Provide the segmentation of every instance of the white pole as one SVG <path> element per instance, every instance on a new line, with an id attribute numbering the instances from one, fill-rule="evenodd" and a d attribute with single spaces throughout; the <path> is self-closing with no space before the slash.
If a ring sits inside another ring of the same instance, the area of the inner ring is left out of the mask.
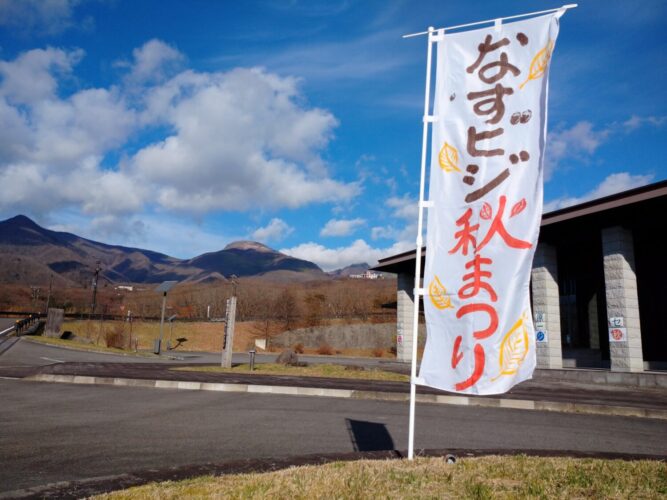
<path id="1" fill-rule="evenodd" d="M 417 373 L 416 368 L 417 364 L 418 326 L 420 298 L 421 258 L 423 241 L 422 237 L 426 163 L 428 139 L 428 118 L 430 103 L 430 94 L 432 47 L 434 28 L 429 26 L 428 31 L 427 62 L 424 107 L 420 186 L 417 235 L 416 244 L 416 253 L 415 276 L 413 295 L 414 302 L 411 376 L 409 422 L 408 460 L 414 460 L 414 435 L 415 415 L 416 381 Z"/>
<path id="2" fill-rule="evenodd" d="M 516 15 L 481 21 L 441 28 L 447 31 L 490 23 L 493 23 L 499 20 L 504 21 L 522 18 L 530 16 L 535 16 L 559 11 L 560 10 L 566 10 L 578 7 L 578 4 L 566 4 L 561 7 L 545 10 Z M 433 30 L 432 26 L 428 31 L 421 32 L 404 35 L 402 38 L 409 38 L 429 34 Z"/>

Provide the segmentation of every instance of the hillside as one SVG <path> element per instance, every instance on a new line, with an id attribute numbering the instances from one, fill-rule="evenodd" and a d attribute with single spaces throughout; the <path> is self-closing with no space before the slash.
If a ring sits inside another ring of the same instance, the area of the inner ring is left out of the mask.
<path id="1" fill-rule="evenodd" d="M 259 243 L 244 241 L 232 243 L 220 251 L 207 253 L 190 259 L 184 260 L 149 250 L 107 244 L 86 239 L 71 233 L 52 231 L 40 226 L 26 216 L 20 215 L 0 222 L 0 283 L 32 283 L 47 282 L 51 273 L 64 285 L 84 284 L 90 282 L 97 262 L 100 261 L 102 279 L 112 283 L 155 283 L 167 280 L 189 281 L 193 282 L 223 280 L 225 276 L 235 275 L 241 277 L 280 274 L 283 280 L 289 280 L 291 275 L 296 280 L 326 278 L 325 274 L 316 264 L 288 256 Z"/>

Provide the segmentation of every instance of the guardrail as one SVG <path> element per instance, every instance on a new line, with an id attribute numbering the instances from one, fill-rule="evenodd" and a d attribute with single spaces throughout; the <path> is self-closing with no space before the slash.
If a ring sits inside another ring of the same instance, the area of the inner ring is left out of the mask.
<path id="1" fill-rule="evenodd" d="M 21 319 L 16 320 L 14 325 L 7 330 L 9 331 L 15 330 L 17 336 L 29 333 L 39 325 L 40 318 L 40 314 L 33 314 L 29 316 Z"/>

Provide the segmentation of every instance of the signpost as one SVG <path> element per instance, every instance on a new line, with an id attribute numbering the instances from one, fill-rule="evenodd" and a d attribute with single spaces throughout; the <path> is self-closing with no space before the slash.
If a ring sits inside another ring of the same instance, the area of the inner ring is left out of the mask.
<path id="1" fill-rule="evenodd" d="M 167 293 L 172 287 L 178 283 L 177 281 L 165 281 L 155 288 L 156 293 L 162 292 L 163 296 L 161 312 L 160 331 L 160 335 L 158 340 L 156 340 L 154 348 L 154 353 L 159 355 L 161 351 L 161 346 L 163 335 L 163 328 L 166 305 L 166 301 Z"/>
<path id="2" fill-rule="evenodd" d="M 228 368 L 232 368 L 233 341 L 235 322 L 236 300 L 236 296 L 233 296 L 226 300 L 225 330 L 224 331 L 222 351 L 221 367 Z"/>

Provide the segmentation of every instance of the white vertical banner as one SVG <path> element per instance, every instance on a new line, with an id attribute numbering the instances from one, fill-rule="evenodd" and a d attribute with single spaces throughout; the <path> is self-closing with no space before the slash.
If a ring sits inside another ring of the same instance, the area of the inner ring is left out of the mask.
<path id="1" fill-rule="evenodd" d="M 440 31 L 437 40 L 437 62 L 429 195 L 432 205 L 428 210 L 424 293 L 427 339 L 417 383 L 453 392 L 479 395 L 503 393 L 519 382 L 531 378 L 535 365 L 535 333 L 530 309 L 529 282 L 533 256 L 537 243 L 543 203 L 543 161 L 546 133 L 548 74 L 550 59 L 555 46 L 562 10 L 557 13 L 488 28 L 452 34 Z"/>

